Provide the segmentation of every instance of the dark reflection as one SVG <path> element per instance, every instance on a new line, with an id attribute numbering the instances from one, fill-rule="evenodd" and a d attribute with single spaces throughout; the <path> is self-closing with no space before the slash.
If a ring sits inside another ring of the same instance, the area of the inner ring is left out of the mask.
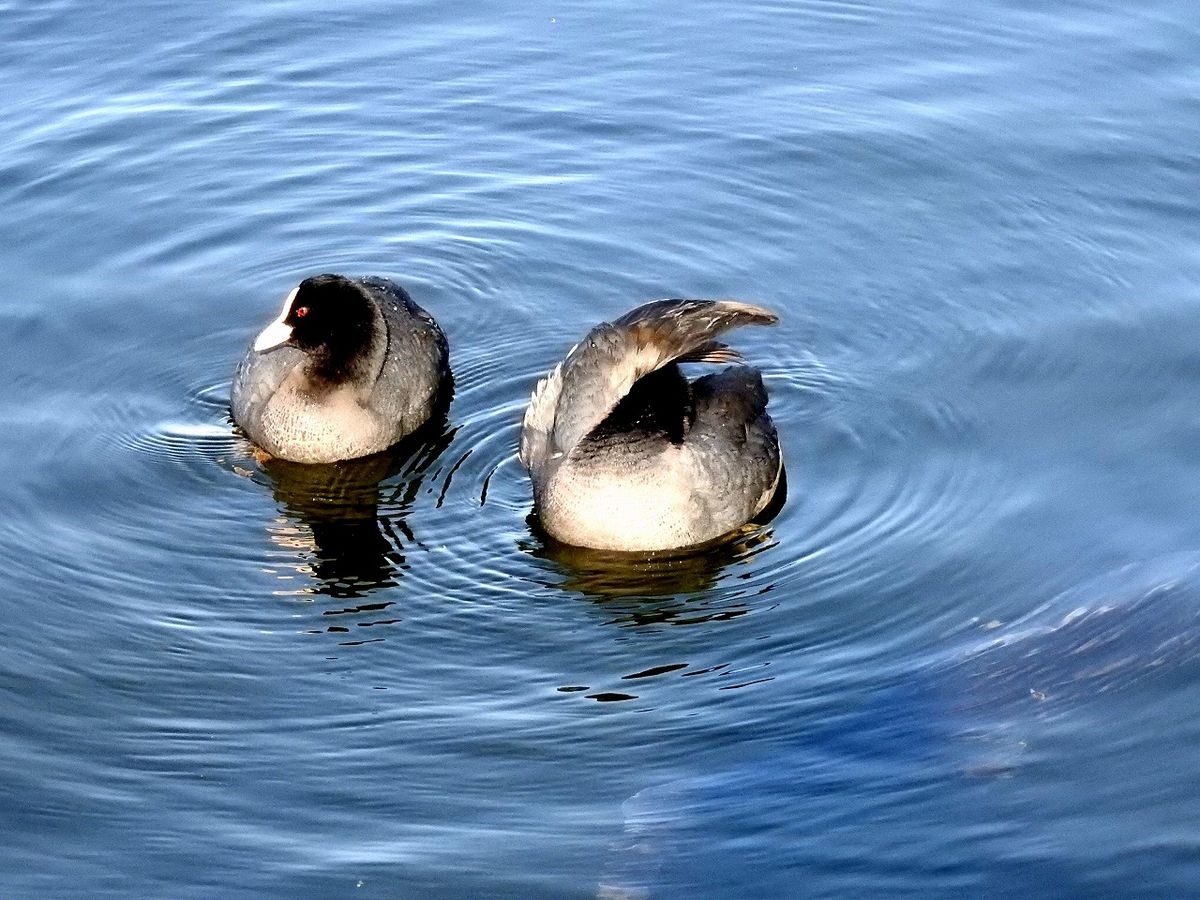
<path id="1" fill-rule="evenodd" d="M 376 589 L 396 585 L 405 566 L 404 548 L 417 542 L 405 519 L 422 486 L 423 477 L 454 436 L 444 412 L 400 444 L 383 454 L 329 465 L 305 465 L 277 459 L 260 460 L 260 467 L 270 480 L 274 495 L 289 518 L 304 527 L 312 541 L 297 540 L 295 535 L 278 537 L 283 543 L 293 543 L 305 554 L 317 593 L 337 598 L 357 599 Z M 361 612 L 373 604 L 358 604 L 344 612 Z"/>
<path id="2" fill-rule="evenodd" d="M 1055 782 L 1111 785 L 1115 767 L 1127 779 L 1141 776 L 1146 756 L 1162 751 L 1162 737 L 1152 732 L 1130 735 L 1114 746 L 1095 726 L 1157 703 L 1190 715 L 1200 662 L 1200 553 L 1187 552 L 1128 565 L 1064 592 L 1015 622 L 1002 624 L 913 668 L 890 684 L 873 682 L 858 697 L 840 696 L 837 711 L 815 710 L 811 721 L 784 705 L 777 713 L 788 722 L 777 733 L 790 735 L 767 751 L 646 787 L 624 802 L 625 833 L 613 844 L 601 896 L 685 896 L 684 886 L 701 885 L 714 896 L 763 896 L 781 893 L 746 876 L 746 844 L 714 845 L 712 834 L 772 835 L 774 846 L 792 848 L 788 864 L 764 876 L 799 871 L 844 858 L 845 829 L 811 824 L 873 821 L 877 844 L 919 854 L 927 851 L 912 835 L 933 834 L 951 818 L 969 834 L 993 833 L 998 823 L 1029 834 L 1029 786 L 1016 776 L 1029 766 L 1040 766 L 1039 791 L 1057 797 Z M 1061 880 L 1058 871 L 1026 870 L 1024 861 L 1018 870 L 995 873 L 997 890 L 981 895 L 1036 896 L 1038 878 Z M 1066 731 L 1093 745 L 1061 767 L 1038 752 L 1045 735 Z M 1075 802 L 1107 812 L 1127 796 L 1089 790 Z M 913 802 L 930 784 L 935 772 L 938 803 Z M 1017 875 L 1030 880 L 1018 895 L 1008 891 Z M 985 841 L 969 852 L 994 854 L 994 846 Z M 857 783 L 872 789 L 837 789 Z"/>
<path id="3" fill-rule="evenodd" d="M 739 617 L 749 611 L 749 598 L 745 590 L 712 591 L 729 565 L 745 560 L 773 543 L 773 531 L 767 527 L 786 501 L 786 474 L 771 502 L 757 518 L 739 533 L 699 547 L 649 553 L 592 550 L 560 543 L 542 530 L 534 514 L 528 518 L 532 538 L 521 547 L 533 557 L 548 561 L 559 580 L 554 582 L 558 587 L 579 592 L 601 604 L 615 623 L 629 625 L 662 624 L 685 625 Z M 755 594 L 770 590 L 770 585 L 756 587 Z"/>

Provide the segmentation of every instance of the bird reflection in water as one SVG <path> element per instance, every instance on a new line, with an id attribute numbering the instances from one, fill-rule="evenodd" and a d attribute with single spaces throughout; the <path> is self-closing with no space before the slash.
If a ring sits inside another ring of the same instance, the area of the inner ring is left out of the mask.
<path id="1" fill-rule="evenodd" d="M 316 582 L 306 593 L 350 600 L 361 598 L 378 589 L 396 585 L 405 567 L 405 547 L 418 543 L 406 520 L 426 475 L 453 437 L 444 414 L 387 452 L 364 458 L 325 465 L 299 464 L 272 458 L 258 461 L 288 521 L 271 529 L 272 541 L 300 551 L 304 560 L 303 570 Z M 352 612 L 383 608 L 390 604 L 359 604 L 343 611 Z"/>

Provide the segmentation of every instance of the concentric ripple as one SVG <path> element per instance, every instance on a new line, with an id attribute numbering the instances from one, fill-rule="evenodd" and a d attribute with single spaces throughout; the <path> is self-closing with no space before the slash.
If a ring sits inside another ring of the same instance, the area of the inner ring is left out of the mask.
<path id="1" fill-rule="evenodd" d="M 173 415 L 154 421 L 139 419 L 124 423 L 129 430 L 103 435 L 118 451 L 135 453 L 177 464 L 198 478 L 209 478 L 213 461 L 229 463 L 245 452 L 244 442 L 238 439 L 231 427 L 228 412 L 229 379 L 186 388 L 180 398 L 180 408 Z M 133 417 L 128 410 L 126 416 Z"/>
<path id="2" fill-rule="evenodd" d="M 812 325 L 801 321 L 736 336 L 738 348 L 764 371 L 787 465 L 788 496 L 775 517 L 713 547 L 641 557 L 584 552 L 545 539 L 533 518 L 529 479 L 517 457 L 520 422 L 532 388 L 598 314 L 561 328 L 545 324 L 538 299 L 439 310 L 451 342 L 456 391 L 446 417 L 390 454 L 324 468 L 261 461 L 229 421 L 227 397 L 234 356 L 247 338 L 239 329 L 181 338 L 175 365 L 155 374 L 152 389 L 137 368 L 112 368 L 110 392 L 81 415 L 90 455 L 104 461 L 102 487 L 113 501 L 95 504 L 88 540 L 109 590 L 137 576 L 118 563 L 123 547 L 138 546 L 145 555 L 191 545 L 199 558 L 261 571 L 294 628 L 340 647 L 379 645 L 415 617 L 432 634 L 457 628 L 453 610 L 526 620 L 542 605 L 582 598 L 588 619 L 621 632 L 732 629 L 757 616 L 806 615 L 808 631 L 796 647 L 781 633 L 766 633 L 741 662 L 713 646 L 697 656 L 647 644 L 645 657 L 607 672 L 562 673 L 550 689 L 586 683 L 591 694 L 636 696 L 621 679 L 639 672 L 656 672 L 636 685 L 751 684 L 776 677 L 753 673 L 800 646 L 834 652 L 853 645 L 883 652 L 888 634 L 910 642 L 960 623 L 951 596 L 914 617 L 905 602 L 892 602 L 934 576 L 958 542 L 970 542 L 1002 507 L 978 449 L 971 413 L 897 367 L 803 349 Z M 851 631 L 838 604 L 859 601 L 871 612 Z M 199 567 L 179 583 L 201 595 L 212 592 Z M 140 489 L 148 478 L 175 485 L 172 492 L 152 497 Z M 495 285 L 478 287 L 486 301 L 499 291 Z M 95 491 L 98 485 L 78 482 L 75 489 Z M 237 589 L 254 592 L 252 578 Z M 58 472 L 57 487 L 72 475 Z"/>
<path id="3" fill-rule="evenodd" d="M 887 367 L 844 369 L 809 352 L 780 352 L 801 342 L 782 329 L 747 339 L 746 355 L 764 369 L 788 467 L 789 493 L 777 518 L 713 547 L 644 556 L 599 553 L 560 546 L 541 535 L 533 518 L 529 478 L 517 457 L 520 421 L 533 386 L 578 335 L 543 336 L 520 307 L 486 319 L 487 342 L 458 342 L 453 357 L 457 390 L 449 416 L 454 438 L 429 469 L 408 515 L 423 551 L 406 575 L 410 587 L 441 596 L 447 604 L 484 604 L 497 613 L 524 618 L 533 605 L 566 593 L 590 600 L 601 622 L 627 628 L 717 625 L 783 606 L 809 609 L 818 646 L 828 649 L 851 644 L 879 646 L 862 635 L 937 633 L 959 619 L 948 605 L 912 617 L 904 603 L 872 603 L 872 615 L 859 631 L 821 627 L 836 617 L 834 599 L 905 591 L 933 574 L 946 550 L 970 539 L 971 529 L 984 528 L 1001 504 L 991 492 L 970 414 L 936 392 L 924 391 Z M 647 671 L 664 664 L 669 679 L 674 661 L 647 660 Z M 695 671 L 727 666 L 727 659 L 690 667 Z"/>

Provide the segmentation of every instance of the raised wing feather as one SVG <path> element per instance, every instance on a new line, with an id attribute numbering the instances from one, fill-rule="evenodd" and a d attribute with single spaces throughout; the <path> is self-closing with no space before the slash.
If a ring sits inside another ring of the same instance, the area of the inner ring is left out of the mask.
<path id="1" fill-rule="evenodd" d="M 726 361 L 734 352 L 713 340 L 720 333 L 745 324 L 775 324 L 778 316 L 764 308 L 734 300 L 670 299 L 644 304 L 610 323 L 595 326 L 553 371 L 537 384 L 523 422 L 520 457 L 530 470 L 540 469 L 547 460 L 570 450 L 605 418 L 639 378 L 676 360 Z"/>

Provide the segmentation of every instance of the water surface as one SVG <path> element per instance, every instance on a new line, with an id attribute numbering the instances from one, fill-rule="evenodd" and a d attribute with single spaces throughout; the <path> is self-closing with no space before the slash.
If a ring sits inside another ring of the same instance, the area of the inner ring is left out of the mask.
<path id="1" fill-rule="evenodd" d="M 685 11 L 632 4 L 223 3 L 219 7 L 140 2 L 116 8 L 66 0 L 0 4 L 0 198 L 6 223 L 0 315 L 4 488 L 0 493 L 5 651 L 0 657 L 0 872 L 4 896 L 1034 896 L 1182 896 L 1200 882 L 1195 705 L 1200 697 L 1200 431 L 1193 409 L 1200 225 L 1192 203 L 1200 155 L 1200 30 L 1191 3 L 902 2 L 696 3 Z M 710 552 L 631 561 L 553 548 L 531 526 L 529 485 L 515 455 L 520 416 L 535 381 L 594 323 L 658 296 L 740 296 L 777 309 L 781 325 L 734 335 L 733 343 L 764 370 L 790 473 L 789 502 L 764 528 Z M 440 320 L 449 337 L 458 390 L 445 420 L 396 454 L 326 470 L 258 462 L 228 422 L 228 384 L 240 353 L 298 279 L 324 270 L 394 277 Z"/>

